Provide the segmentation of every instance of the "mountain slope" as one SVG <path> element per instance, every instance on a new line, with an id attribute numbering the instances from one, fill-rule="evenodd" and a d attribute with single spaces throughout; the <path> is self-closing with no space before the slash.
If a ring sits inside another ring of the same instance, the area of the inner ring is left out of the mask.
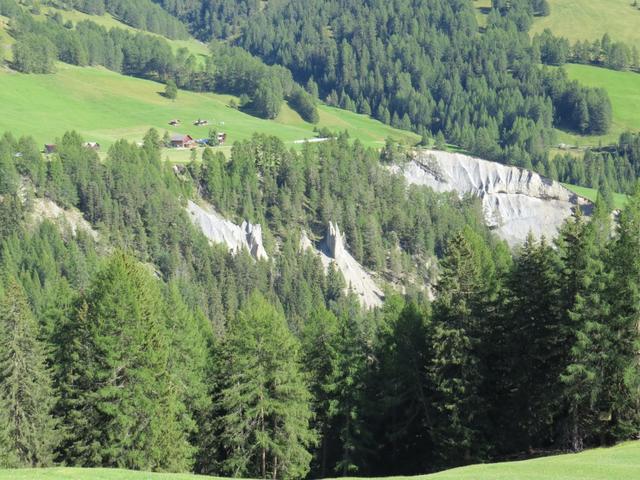
<path id="1" fill-rule="evenodd" d="M 138 142 L 149 128 L 154 127 L 161 132 L 186 133 L 196 138 L 207 137 L 209 128 L 192 126 L 192 122 L 200 118 L 208 120 L 213 128 L 226 132 L 228 146 L 236 141 L 250 138 L 255 132 L 276 135 L 293 147 L 298 140 L 315 138 L 314 125 L 305 122 L 293 111 L 284 106 L 280 117 L 272 121 L 254 117 L 227 106 L 231 96 L 181 91 L 174 102 L 160 95 L 165 86 L 155 82 L 124 76 L 101 68 L 79 67 L 60 64 L 57 73 L 50 75 L 28 75 L 0 70 L 0 101 L 3 105 L 3 114 L 0 118 L 0 131 L 11 131 L 16 135 L 31 135 L 40 143 L 52 143 L 67 130 L 77 130 L 89 141 L 96 141 L 107 147 L 120 137 Z M 338 131 L 348 130 L 351 136 L 360 140 L 366 145 L 381 147 L 388 136 L 403 142 L 414 143 L 419 139 L 416 135 L 391 128 L 367 117 L 321 105 L 319 126 Z M 171 159 L 188 160 L 189 151 L 171 153 Z M 172 127 L 167 123 L 173 119 L 182 119 L 182 126 Z"/>

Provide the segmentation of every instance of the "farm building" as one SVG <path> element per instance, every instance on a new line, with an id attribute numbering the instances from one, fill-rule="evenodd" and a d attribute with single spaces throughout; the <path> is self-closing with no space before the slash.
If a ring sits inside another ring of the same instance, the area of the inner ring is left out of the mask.
<path id="1" fill-rule="evenodd" d="M 171 137 L 170 142 L 172 147 L 177 148 L 190 148 L 195 146 L 195 142 L 193 138 L 189 135 L 180 134 L 176 134 Z"/>

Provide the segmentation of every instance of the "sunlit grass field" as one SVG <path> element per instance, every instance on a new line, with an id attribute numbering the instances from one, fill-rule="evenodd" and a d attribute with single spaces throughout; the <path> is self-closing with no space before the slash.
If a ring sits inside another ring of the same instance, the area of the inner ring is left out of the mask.
<path id="1" fill-rule="evenodd" d="M 476 465 L 443 471 L 435 474 L 412 477 L 404 477 L 416 480 L 636 480 L 640 478 L 640 440 L 622 444 L 614 447 L 589 450 L 578 454 L 569 454 L 545 457 L 523 461 Z M 205 480 L 214 478 L 183 474 L 156 474 L 123 470 L 56 468 L 46 469 L 0 470 L 0 480 Z"/>
<path id="2" fill-rule="evenodd" d="M 580 81 L 583 85 L 602 88 L 606 89 L 611 100 L 613 113 L 613 122 L 610 132 L 602 136 L 584 136 L 566 132 L 558 132 L 558 142 L 582 147 L 587 146 L 597 146 L 601 143 L 604 144 L 615 143 L 623 132 L 627 131 L 640 132 L 640 73 L 617 71 L 585 65 L 568 64 L 564 66 L 570 79 Z M 640 31 L 640 19 L 638 25 Z"/>
<path id="3" fill-rule="evenodd" d="M 208 120 L 211 127 L 227 133 L 227 151 L 233 142 L 249 138 L 255 133 L 276 135 L 291 146 L 298 146 L 298 141 L 315 137 L 314 126 L 302 120 L 300 116 L 284 104 L 280 117 L 274 120 L 266 120 L 254 117 L 228 106 L 231 96 L 180 91 L 177 100 L 173 101 L 161 96 L 164 86 L 155 82 L 120 75 L 102 68 L 82 68 L 59 63 L 57 73 L 48 75 L 28 75 L 0 70 L 0 103 L 3 107 L 0 117 L 0 131 L 10 131 L 17 136 L 27 135 L 34 137 L 40 144 L 53 143 L 68 130 L 77 130 L 86 140 L 99 142 L 104 149 L 120 138 L 138 142 L 151 126 L 163 132 L 190 134 L 194 138 L 208 137 L 209 127 L 196 127 L 191 124 L 199 118 Z M 326 127 L 334 131 L 347 130 L 352 138 L 357 138 L 369 147 L 381 147 L 388 136 L 408 144 L 415 144 L 420 138 L 412 133 L 395 129 L 366 116 L 322 105 L 318 127 Z M 172 159 L 188 161 L 189 151 L 171 151 Z M 183 123 L 178 127 L 172 127 L 168 124 L 171 119 L 180 119 Z"/>
<path id="4" fill-rule="evenodd" d="M 592 202 L 596 202 L 598 195 L 598 190 L 596 189 L 567 184 L 562 184 L 567 188 L 580 196 L 586 198 Z M 617 193 L 613 193 L 613 200 L 614 208 L 619 209 L 623 208 L 627 204 L 628 200 L 628 196 L 624 194 Z"/>
<path id="5" fill-rule="evenodd" d="M 601 39 L 604 34 L 608 33 L 613 40 L 626 42 L 630 45 L 637 45 L 640 41 L 640 9 L 633 5 L 633 0 L 548 0 L 551 8 L 551 14 L 547 17 L 536 17 L 531 31 L 532 35 L 548 28 L 556 35 L 565 37 L 573 41 Z"/>

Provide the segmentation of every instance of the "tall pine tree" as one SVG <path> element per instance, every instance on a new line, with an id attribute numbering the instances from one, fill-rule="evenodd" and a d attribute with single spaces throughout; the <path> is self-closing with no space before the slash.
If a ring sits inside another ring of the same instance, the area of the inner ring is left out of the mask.
<path id="1" fill-rule="evenodd" d="M 115 467 L 135 469 L 183 471 L 191 465 L 192 449 L 187 441 L 183 416 L 185 408 L 180 401 L 180 395 L 167 369 L 170 347 L 167 337 L 162 297 L 157 282 L 143 266 L 127 254 L 117 253 L 110 258 L 80 302 L 74 319 L 66 329 L 68 350 L 61 378 L 63 396 L 60 407 L 68 429 L 68 436 L 63 450 L 65 458 L 77 465 Z"/>
<path id="2" fill-rule="evenodd" d="M 474 252 L 469 242 L 461 232 L 448 243 L 445 256 L 441 264 L 441 277 L 437 287 L 438 295 L 433 307 L 433 318 L 430 335 L 433 348 L 433 355 L 428 368 L 428 373 L 434 389 L 433 402 L 437 412 L 432 430 L 433 440 L 442 462 L 468 463 L 483 455 L 482 449 L 486 444 L 483 438 L 483 423 L 485 416 L 480 395 L 481 373 L 480 357 L 481 343 L 480 332 L 481 300 L 485 295 L 480 260 Z"/>
<path id="3" fill-rule="evenodd" d="M 302 478 L 308 473 L 311 459 L 309 449 L 315 442 L 315 434 L 310 427 L 311 413 L 310 395 L 300 366 L 300 345 L 288 329 L 284 316 L 258 294 L 254 293 L 229 326 L 223 354 L 226 359 L 219 374 L 226 379 L 218 400 L 224 412 L 220 420 L 220 441 L 225 457 L 222 462 L 223 474 L 264 478 Z"/>
<path id="4" fill-rule="evenodd" d="M 54 401 L 51 377 L 46 365 L 46 353 L 44 345 L 39 341 L 39 326 L 31 311 L 25 294 L 21 286 L 14 278 L 10 278 L 0 299 L 0 409 L 2 413 L 0 417 L 0 440 L 4 441 L 0 449 L 0 461 L 6 462 L 6 466 L 35 467 L 47 466 L 52 463 L 57 436 L 56 423 L 51 414 Z"/>

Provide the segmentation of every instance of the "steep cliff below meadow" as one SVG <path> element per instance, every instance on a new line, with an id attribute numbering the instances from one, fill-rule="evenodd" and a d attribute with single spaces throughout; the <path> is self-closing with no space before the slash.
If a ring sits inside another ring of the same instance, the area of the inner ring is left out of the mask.
<path id="1" fill-rule="evenodd" d="M 187 211 L 192 222 L 200 228 L 204 234 L 211 242 L 224 244 L 234 253 L 244 249 L 248 250 L 251 255 L 257 260 L 269 258 L 263 246 L 261 225 L 255 225 L 245 221 L 239 226 L 224 218 L 209 205 L 201 206 L 189 200 L 187 207 Z"/>
<path id="2" fill-rule="evenodd" d="M 522 243 L 530 231 L 534 236 L 552 238 L 557 234 L 558 229 L 576 207 L 582 208 L 586 214 L 590 213 L 592 205 L 588 200 L 578 196 L 560 184 L 530 171 L 483 160 L 460 154 L 439 151 L 423 150 L 414 153 L 411 160 L 405 165 L 392 167 L 393 170 L 404 175 L 408 183 L 427 186 L 439 192 L 456 192 L 461 196 L 469 194 L 481 197 L 486 224 L 511 245 L 516 245 Z"/>

